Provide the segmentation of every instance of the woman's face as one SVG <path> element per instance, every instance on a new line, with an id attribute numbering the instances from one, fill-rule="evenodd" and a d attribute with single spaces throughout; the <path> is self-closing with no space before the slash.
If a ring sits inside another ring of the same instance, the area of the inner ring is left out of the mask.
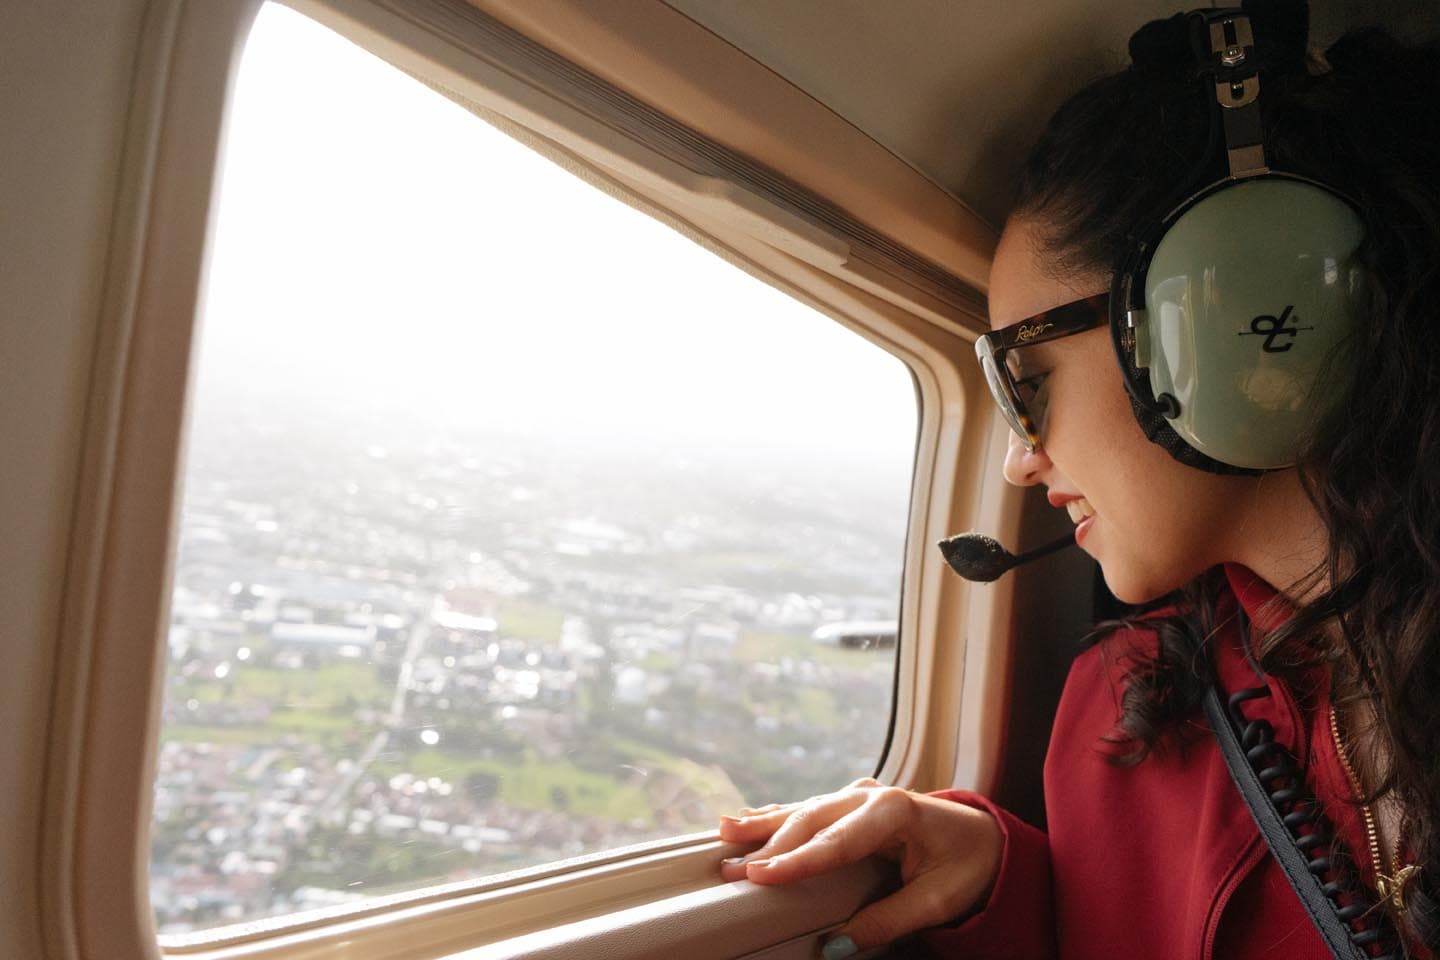
<path id="1" fill-rule="evenodd" d="M 1182 465 L 1146 438 L 1135 420 L 1106 328 L 1102 327 L 1069 337 L 1023 348 L 1026 373 L 1046 373 L 1047 405 L 1041 445 L 1033 453 L 1012 433 L 1004 470 L 1007 481 L 1019 485 L 1044 484 L 1051 504 L 1071 512 L 1080 545 L 1101 564 L 1109 589 L 1124 602 L 1139 603 L 1172 591 L 1215 564 L 1235 558 L 1232 543 L 1241 512 L 1237 507 L 1254 481 L 1211 474 Z M 1057 279 L 1049 274 L 1039 252 L 1036 229 L 1022 220 L 1007 225 L 993 262 L 989 298 L 992 329 L 1007 326 L 1040 312 L 1109 289 L 1109 275 Z"/>

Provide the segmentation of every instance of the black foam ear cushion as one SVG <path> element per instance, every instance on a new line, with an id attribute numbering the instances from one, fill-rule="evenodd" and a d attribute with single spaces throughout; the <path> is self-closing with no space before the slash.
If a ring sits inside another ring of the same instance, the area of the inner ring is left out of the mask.
<path id="1" fill-rule="evenodd" d="M 1117 345 L 1123 375 L 1134 388 L 1127 392 L 1136 421 L 1148 439 L 1163 449 L 1175 460 L 1187 466 L 1216 474 L 1227 475 L 1254 476 L 1261 474 L 1261 470 L 1238 467 L 1215 460 L 1189 444 L 1171 427 L 1166 417 L 1152 406 L 1143 403 L 1137 393 L 1154 401 L 1148 375 L 1135 365 L 1133 354 L 1122 351 Z M 1112 314 L 1112 324 L 1117 322 L 1116 316 Z M 1119 295 L 1112 292 L 1112 298 Z"/>
<path id="2" fill-rule="evenodd" d="M 1162 448 L 1175 460 L 1187 466 L 1217 474 L 1254 476 L 1261 474 L 1261 470 L 1238 467 L 1215 460 L 1191 446 L 1175 432 L 1164 415 L 1143 405 L 1132 396 L 1130 400 L 1137 422 L 1149 440 Z"/>

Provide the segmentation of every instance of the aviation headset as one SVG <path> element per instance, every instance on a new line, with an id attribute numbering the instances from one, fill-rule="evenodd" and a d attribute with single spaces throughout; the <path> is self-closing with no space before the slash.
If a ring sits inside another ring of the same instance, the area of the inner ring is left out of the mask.
<path id="1" fill-rule="evenodd" d="M 1204 10 L 1187 15 L 1202 76 L 1213 83 L 1211 155 L 1220 141 L 1215 124 L 1222 124 L 1228 175 L 1204 186 L 1186 185 L 1189 197 L 1143 228 L 1117 264 L 1110 297 L 1111 336 L 1138 421 L 1148 437 L 1182 463 L 1216 473 L 1251 474 L 1292 465 L 1306 431 L 1337 397 L 1344 383 L 1328 381 L 1342 369 L 1330 365 L 1363 313 L 1363 277 L 1356 255 L 1364 230 L 1355 205 L 1329 186 L 1267 167 L 1260 107 L 1260 66 L 1248 16 L 1242 10 Z"/>

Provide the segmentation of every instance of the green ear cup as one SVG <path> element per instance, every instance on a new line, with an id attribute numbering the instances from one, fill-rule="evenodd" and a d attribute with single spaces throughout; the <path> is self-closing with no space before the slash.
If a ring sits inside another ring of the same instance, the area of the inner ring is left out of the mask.
<path id="1" fill-rule="evenodd" d="M 1303 433 L 1343 385 L 1344 363 L 1338 353 L 1362 313 L 1363 281 L 1355 256 L 1364 231 L 1359 217 L 1344 199 L 1309 181 L 1274 175 L 1229 184 L 1188 207 L 1165 232 L 1150 260 L 1145 279 L 1145 311 L 1135 325 L 1136 364 L 1147 368 L 1154 397 L 1172 396 L 1179 408 L 1169 425 L 1191 446 L 1217 461 L 1242 468 L 1271 469 L 1293 464 Z"/>

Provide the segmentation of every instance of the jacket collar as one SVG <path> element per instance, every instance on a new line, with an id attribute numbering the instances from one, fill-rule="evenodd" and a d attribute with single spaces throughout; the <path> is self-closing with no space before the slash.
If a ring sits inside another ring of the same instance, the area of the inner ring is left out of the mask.
<path id="1" fill-rule="evenodd" d="M 1269 688 L 1271 697 L 1261 701 L 1252 701 L 1244 710 L 1251 720 L 1263 715 L 1273 724 L 1277 741 L 1287 744 L 1300 758 L 1307 756 L 1313 733 L 1305 718 L 1315 693 L 1325 694 L 1328 684 L 1328 670 L 1302 684 L 1304 704 L 1297 702 L 1296 691 L 1275 678 L 1259 674 L 1257 665 L 1252 662 L 1253 645 L 1257 640 L 1289 619 L 1295 612 L 1293 604 L 1282 594 L 1248 568 L 1237 564 L 1225 564 L 1225 573 L 1235 597 L 1250 623 L 1248 636 L 1233 628 L 1224 631 L 1215 646 L 1215 668 L 1222 686 L 1230 695 L 1242 689 L 1263 685 Z"/>
<path id="2" fill-rule="evenodd" d="M 1232 589 L 1249 619 L 1260 634 L 1268 633 L 1282 624 L 1294 614 L 1294 606 L 1285 596 L 1246 567 L 1229 562 L 1223 567 Z"/>

